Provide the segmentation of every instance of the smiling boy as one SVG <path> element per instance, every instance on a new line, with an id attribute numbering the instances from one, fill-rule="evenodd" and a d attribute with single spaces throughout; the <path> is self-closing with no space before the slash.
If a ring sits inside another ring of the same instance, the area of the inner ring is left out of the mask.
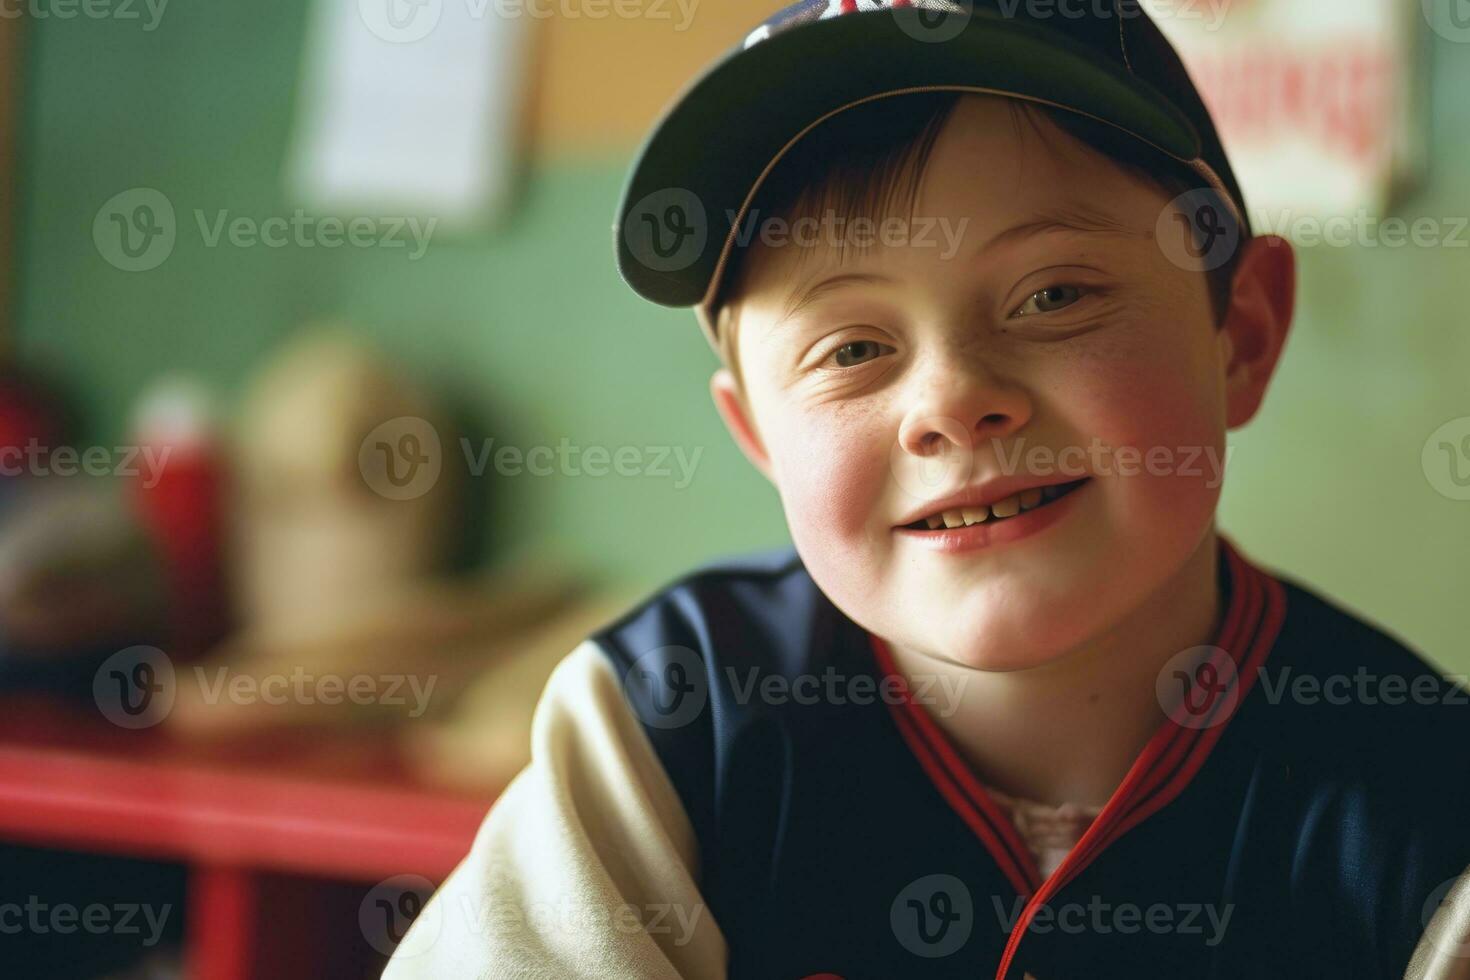
<path id="1" fill-rule="evenodd" d="M 710 392 L 737 445 L 779 492 L 795 549 L 704 568 L 669 586 L 584 643 L 557 670 L 538 707 L 532 764 L 494 807 L 472 851 L 401 947 L 388 976 L 811 977 L 1470 977 L 1466 733 L 1464 693 L 1397 641 L 1295 582 L 1259 569 L 1215 529 L 1227 432 L 1256 416 L 1283 349 L 1293 313 L 1294 267 L 1289 244 L 1250 232 L 1243 200 L 1203 103 L 1157 28 L 1124 0 L 1070 19 L 1016 5 L 916 8 L 830 0 L 787 7 L 680 96 L 640 154 L 618 215 L 618 256 L 625 279 L 651 301 L 692 307 L 721 361 Z M 1331 683 L 1345 675 L 1422 692 L 1416 697 L 1307 698 L 1285 678 Z"/>

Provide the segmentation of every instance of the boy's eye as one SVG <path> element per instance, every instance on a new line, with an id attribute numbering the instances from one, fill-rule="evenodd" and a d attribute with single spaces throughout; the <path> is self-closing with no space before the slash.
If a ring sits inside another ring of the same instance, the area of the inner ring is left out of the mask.
<path id="1" fill-rule="evenodd" d="M 865 340 L 845 344 L 834 351 L 832 356 L 838 367 L 852 367 L 882 355 L 885 351 L 893 349 L 875 341 Z"/>
<path id="2" fill-rule="evenodd" d="M 1067 285 L 1061 285 L 1046 288 L 1031 295 L 1012 316 L 1021 317 L 1058 311 L 1071 305 L 1081 299 L 1081 291 L 1078 287 Z"/>

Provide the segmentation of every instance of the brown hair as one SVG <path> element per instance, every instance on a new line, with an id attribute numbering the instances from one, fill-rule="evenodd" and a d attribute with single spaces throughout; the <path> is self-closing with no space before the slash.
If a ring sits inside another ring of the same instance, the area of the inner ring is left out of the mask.
<path id="1" fill-rule="evenodd" d="M 849 223 L 857 216 L 889 215 L 901 206 L 912 219 L 922 177 L 941 130 L 964 93 L 959 91 L 908 93 L 871 100 L 832 116 L 803 137 L 776 165 L 758 189 L 747 213 L 762 221 L 778 218 L 790 223 L 822 214 L 841 215 Z M 1110 125 L 1064 110 L 1023 100 L 1006 99 L 1018 131 L 1023 121 L 1038 129 L 1043 118 L 1131 173 L 1159 186 L 1172 198 L 1203 185 L 1202 178 L 1189 166 Z M 734 246 L 710 309 L 716 329 L 717 349 L 743 391 L 744 386 L 736 356 L 737 298 L 747 286 L 758 235 L 747 244 Z M 1222 323 L 1229 304 L 1239 250 L 1227 262 L 1206 274 L 1217 325 Z M 844 239 L 838 248 L 845 255 L 849 243 Z M 799 260 L 811 249 L 800 249 Z"/>

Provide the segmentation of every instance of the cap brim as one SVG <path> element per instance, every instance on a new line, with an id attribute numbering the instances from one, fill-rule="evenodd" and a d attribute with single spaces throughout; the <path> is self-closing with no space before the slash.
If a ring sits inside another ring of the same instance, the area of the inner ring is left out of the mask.
<path id="1" fill-rule="evenodd" d="M 1184 162 L 1194 162 L 1200 154 L 1200 137 L 1186 116 L 1161 93 L 1121 69 L 1099 61 L 1097 53 L 1052 29 L 980 9 L 970 12 L 958 34 L 927 44 L 918 39 L 934 27 L 913 7 L 841 16 L 800 25 L 726 56 L 685 89 L 660 120 L 638 154 L 623 193 L 613 228 L 619 273 L 639 295 L 663 306 L 692 307 L 705 302 L 730 250 L 734 231 L 759 183 L 790 146 L 824 118 L 871 99 L 921 90 L 962 90 L 1011 96 L 1070 110 L 1112 125 Z"/>

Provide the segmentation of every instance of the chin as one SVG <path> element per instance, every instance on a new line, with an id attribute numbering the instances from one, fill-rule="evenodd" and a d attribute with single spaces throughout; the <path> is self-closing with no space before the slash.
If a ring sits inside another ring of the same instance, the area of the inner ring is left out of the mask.
<path id="1" fill-rule="evenodd" d="M 1035 668 L 1060 658 L 1083 641 L 1091 624 L 1083 619 L 1083 611 L 1064 610 L 1050 604 L 1043 608 L 1009 606 L 1001 610 L 985 608 L 975 610 L 968 615 L 947 617 L 946 628 L 940 631 L 924 630 L 906 645 L 968 668 L 988 671 L 1005 672 Z"/>
<path id="2" fill-rule="evenodd" d="M 1038 667 L 1061 657 L 1067 652 L 1069 645 L 1060 638 L 1047 636 L 1033 629 L 1016 629 L 1000 627 L 941 638 L 939 648 L 947 651 L 946 659 L 973 669 L 998 672 L 1008 672 Z"/>

